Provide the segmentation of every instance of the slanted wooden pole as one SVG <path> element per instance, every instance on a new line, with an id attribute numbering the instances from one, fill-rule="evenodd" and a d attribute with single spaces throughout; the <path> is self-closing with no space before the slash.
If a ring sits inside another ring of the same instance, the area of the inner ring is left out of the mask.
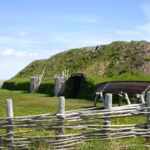
<path id="1" fill-rule="evenodd" d="M 142 104 L 145 104 L 145 100 L 144 96 L 146 95 L 142 94 L 140 96 Z"/>
<path id="2" fill-rule="evenodd" d="M 7 99 L 7 110 L 8 124 L 9 125 L 7 129 L 8 139 L 8 150 L 13 150 L 14 149 L 13 146 L 14 139 L 13 132 L 13 126 L 12 128 L 13 123 L 13 119 L 14 115 L 13 110 L 13 100 L 11 99 Z"/>
<path id="3" fill-rule="evenodd" d="M 131 103 L 129 97 L 127 93 L 125 93 L 125 99 L 127 100 L 127 104 L 130 105 Z"/>

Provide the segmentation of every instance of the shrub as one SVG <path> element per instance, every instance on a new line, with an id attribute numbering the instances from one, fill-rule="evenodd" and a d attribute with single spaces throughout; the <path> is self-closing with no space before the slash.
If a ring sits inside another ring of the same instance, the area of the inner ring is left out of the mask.
<path id="1" fill-rule="evenodd" d="M 42 83 L 39 88 L 38 92 L 40 93 L 44 93 L 49 95 L 50 96 L 54 96 L 54 83 L 52 83 L 44 82 L 46 83 Z"/>
<path id="2" fill-rule="evenodd" d="M 4 83 L 2 87 L 3 89 L 16 90 L 22 90 L 29 91 L 30 86 L 30 82 L 28 81 L 10 81 L 12 80 L 8 81 L 4 82 Z"/>

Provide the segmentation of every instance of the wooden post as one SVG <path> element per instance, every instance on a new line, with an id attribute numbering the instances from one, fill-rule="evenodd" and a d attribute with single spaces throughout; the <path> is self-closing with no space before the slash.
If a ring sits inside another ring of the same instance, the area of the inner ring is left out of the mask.
<path id="1" fill-rule="evenodd" d="M 130 105 L 131 103 L 129 97 L 127 93 L 125 93 L 125 99 L 127 100 L 127 104 Z"/>
<path id="2" fill-rule="evenodd" d="M 147 115 L 147 123 L 146 128 L 149 129 L 150 129 L 150 113 L 149 115 L 150 111 L 150 91 L 148 91 L 146 95 L 146 106 L 148 107 L 147 110 L 148 114 Z M 148 144 L 150 143 L 150 138 L 148 137 L 145 138 L 145 143 Z"/>
<path id="3" fill-rule="evenodd" d="M 59 107 L 58 114 L 57 115 L 60 121 L 59 124 L 61 127 L 58 131 L 58 135 L 64 135 L 64 126 L 63 128 L 64 124 L 65 112 L 65 97 L 61 96 L 60 98 L 59 96 Z"/>
<path id="4" fill-rule="evenodd" d="M 57 76 L 55 77 L 55 81 L 54 94 L 56 96 L 62 96 L 64 92 L 65 86 L 65 77 L 63 76 Z"/>
<path id="5" fill-rule="evenodd" d="M 13 110 L 13 103 L 12 99 L 7 99 L 7 111 L 8 123 L 9 127 L 7 128 L 8 140 L 8 150 L 13 150 L 14 149 L 13 146 L 14 137 L 13 136 L 13 126 L 12 128 L 13 123 L 13 119 L 14 115 Z"/>
<path id="6" fill-rule="evenodd" d="M 111 111 L 112 107 L 112 94 L 108 93 L 105 95 L 104 106 L 105 107 L 103 108 L 108 109 L 108 111 Z M 104 128 L 106 129 L 110 127 L 111 125 L 111 119 L 109 114 L 105 114 L 107 115 L 104 115 Z M 110 137 L 109 136 L 109 132 L 106 131 L 106 136 Z"/>
<path id="7" fill-rule="evenodd" d="M 111 110 L 112 106 L 112 94 L 108 93 L 105 95 L 104 105 L 105 109 L 107 109 Z"/>
<path id="8" fill-rule="evenodd" d="M 146 97 L 146 102 L 148 109 L 146 110 L 150 113 L 150 91 L 148 91 Z M 150 127 L 150 114 L 148 114 L 147 115 L 147 125 L 149 129 Z"/>
<path id="9" fill-rule="evenodd" d="M 64 126 L 65 112 L 65 97 L 61 96 L 60 98 L 59 96 L 59 104 L 57 116 L 59 121 L 58 120 L 59 124 L 57 125 L 61 127 L 57 129 L 56 134 L 57 138 L 56 136 L 56 140 L 58 140 L 58 145 L 59 143 L 59 139 L 60 141 L 63 137 L 61 136 L 65 134 Z M 64 147 L 62 143 L 61 146 L 60 150 L 64 150 Z"/>
<path id="10" fill-rule="evenodd" d="M 144 96 L 146 95 L 142 94 L 140 96 L 142 104 L 145 104 L 145 100 Z"/>
<path id="11" fill-rule="evenodd" d="M 40 81 L 40 77 L 38 76 L 33 76 L 32 78 L 31 76 L 30 88 L 30 92 L 35 92 L 39 89 Z"/>
<path id="12" fill-rule="evenodd" d="M 61 96 L 60 98 L 59 96 L 59 109 L 58 113 L 63 116 L 65 113 L 65 97 Z"/>

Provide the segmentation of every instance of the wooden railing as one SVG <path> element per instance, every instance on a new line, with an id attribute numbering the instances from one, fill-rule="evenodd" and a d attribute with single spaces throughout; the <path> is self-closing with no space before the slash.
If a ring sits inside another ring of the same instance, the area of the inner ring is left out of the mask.
<path id="1" fill-rule="evenodd" d="M 76 147 L 79 143 L 83 143 L 92 140 L 97 139 L 101 140 L 108 139 L 118 139 L 130 137 L 139 137 L 150 138 L 150 93 L 148 93 L 147 96 L 146 104 L 134 104 L 117 107 L 112 107 L 112 98 L 111 94 L 107 94 L 104 105 L 106 109 L 100 109 L 95 107 L 91 108 L 68 111 L 65 111 L 65 101 L 64 97 L 59 97 L 59 108 L 58 113 L 54 114 L 48 113 L 49 114 L 44 114 L 28 116 L 24 116 L 14 117 L 13 112 L 13 104 L 11 99 L 7 100 L 7 118 L 0 118 L 0 149 L 7 149 L 11 150 L 16 149 L 30 149 L 30 148 L 41 144 L 46 149 L 54 149 L 65 150 L 76 149 Z M 113 124 L 112 120 L 115 118 L 118 118 L 134 116 L 138 116 L 139 115 L 147 118 L 145 123 L 137 124 Z"/>

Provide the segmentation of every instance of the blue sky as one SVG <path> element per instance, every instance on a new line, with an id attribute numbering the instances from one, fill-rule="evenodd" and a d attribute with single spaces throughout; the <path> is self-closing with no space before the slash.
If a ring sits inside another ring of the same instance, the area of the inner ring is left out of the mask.
<path id="1" fill-rule="evenodd" d="M 4 0 L 0 2 L 0 71 L 0 79 L 8 79 L 14 75 L 20 70 L 32 61 L 36 59 L 47 58 L 54 54 L 67 49 L 78 47 L 86 46 L 99 45 L 105 43 L 109 43 L 113 41 L 120 40 L 150 40 L 150 0 Z"/>

